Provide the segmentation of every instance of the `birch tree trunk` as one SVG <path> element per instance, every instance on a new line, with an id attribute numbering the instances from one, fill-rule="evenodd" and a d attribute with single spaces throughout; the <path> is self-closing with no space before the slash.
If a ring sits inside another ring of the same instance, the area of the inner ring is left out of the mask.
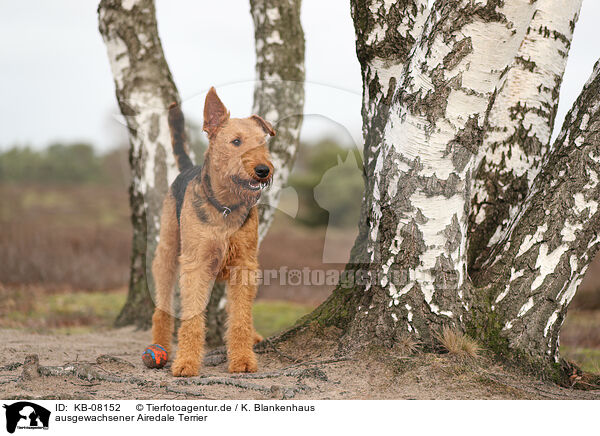
<path id="1" fill-rule="evenodd" d="M 537 3 L 537 8 L 526 35 L 511 65 L 504 75 L 505 80 L 498 90 L 497 95 L 488 117 L 488 124 L 480 158 L 481 162 L 475 177 L 469 233 L 469 264 L 476 271 L 489 254 L 490 246 L 497 242 L 516 213 L 520 204 L 525 198 L 550 146 L 550 139 L 558 106 L 558 99 L 574 29 L 582 1 L 544 0 Z"/>
<path id="2" fill-rule="evenodd" d="M 436 335 L 444 325 L 465 331 L 481 340 L 488 349 L 547 373 L 558 359 L 558 336 L 566 308 L 599 246 L 598 184 L 600 156 L 598 130 L 599 66 L 595 71 L 566 120 L 562 131 L 554 145 L 549 146 L 565 63 L 581 0 L 524 0 L 437 0 L 429 11 L 425 1 L 407 0 L 394 3 L 374 0 L 367 2 L 351 2 L 363 79 L 363 125 L 366 180 L 359 234 L 345 276 L 330 298 L 305 320 L 339 327 L 343 333 L 341 347 L 351 349 L 374 343 L 392 347 L 408 334 L 415 337 L 428 349 L 436 348 Z"/>
<path id="3" fill-rule="evenodd" d="M 272 187 L 263 193 L 259 210 L 259 242 L 264 238 L 273 219 L 281 190 L 287 182 L 298 148 L 304 102 L 304 36 L 300 18 L 301 0 L 282 1 L 274 0 L 250 0 L 250 7 L 255 28 L 256 76 L 252 113 L 259 115 L 273 124 L 277 134 L 268 144 L 272 162 L 275 168 Z M 217 284 L 213 289 L 207 311 L 207 342 L 212 345 L 222 344 L 225 329 L 226 316 L 225 309 L 225 285 Z"/>
<path id="4" fill-rule="evenodd" d="M 129 159 L 133 177 L 130 189 L 130 200 L 133 237 L 129 291 L 126 303 L 116 321 L 117 326 L 133 324 L 143 328 L 149 328 L 154 307 L 149 280 L 151 280 L 150 268 L 159 233 L 159 219 L 162 201 L 170 183 L 178 175 L 171 149 L 171 141 L 167 119 L 167 109 L 170 103 L 180 99 L 166 61 L 158 34 L 153 0 L 101 0 L 98 10 L 99 29 L 106 45 L 115 84 L 117 101 L 129 129 L 130 142 Z"/>

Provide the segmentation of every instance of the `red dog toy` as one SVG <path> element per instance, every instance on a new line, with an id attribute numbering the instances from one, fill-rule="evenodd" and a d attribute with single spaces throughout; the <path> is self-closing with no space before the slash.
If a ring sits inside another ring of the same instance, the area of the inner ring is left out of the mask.
<path id="1" fill-rule="evenodd" d="M 142 355 L 142 359 L 145 365 L 149 368 L 156 368 L 158 369 L 164 367 L 168 360 L 168 354 L 166 350 L 160 345 L 156 344 L 152 344 L 145 349 Z"/>

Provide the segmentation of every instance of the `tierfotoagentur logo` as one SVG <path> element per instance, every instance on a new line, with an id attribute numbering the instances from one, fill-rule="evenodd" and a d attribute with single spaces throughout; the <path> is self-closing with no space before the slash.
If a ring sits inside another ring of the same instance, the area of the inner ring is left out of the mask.
<path id="1" fill-rule="evenodd" d="M 21 401 L 9 405 L 5 404 L 2 406 L 5 408 L 6 420 L 6 429 L 10 434 L 14 433 L 16 429 L 48 429 L 51 412 L 43 407 L 31 402 Z"/>

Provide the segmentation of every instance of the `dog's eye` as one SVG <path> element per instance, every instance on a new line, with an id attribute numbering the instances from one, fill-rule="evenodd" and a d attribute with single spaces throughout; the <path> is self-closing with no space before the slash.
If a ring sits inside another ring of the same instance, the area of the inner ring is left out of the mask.
<path id="1" fill-rule="evenodd" d="M 237 138 L 231 141 L 231 143 L 236 146 L 240 146 L 241 144 L 241 140 Z"/>

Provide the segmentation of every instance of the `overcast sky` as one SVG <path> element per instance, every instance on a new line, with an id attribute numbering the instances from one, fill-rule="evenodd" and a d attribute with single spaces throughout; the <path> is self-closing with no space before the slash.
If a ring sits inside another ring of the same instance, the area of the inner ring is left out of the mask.
<path id="1" fill-rule="evenodd" d="M 115 147 L 126 132 L 119 122 L 113 83 L 104 45 L 97 29 L 97 0 L 0 0 L 0 150 L 16 144 L 29 145 L 40 148 L 53 141 L 87 140 L 102 150 Z M 214 85 L 233 116 L 248 116 L 251 106 L 254 75 L 254 52 L 253 29 L 248 0 L 206 1 L 177 1 L 157 0 L 157 16 L 163 49 L 184 103 L 183 107 L 188 118 L 200 122 L 204 95 L 209 87 Z M 354 52 L 354 33 L 347 0 L 303 0 L 302 19 L 306 41 L 306 117 L 302 133 L 304 139 L 314 139 L 324 135 L 333 135 L 341 141 L 361 141 L 361 86 L 360 69 Z M 600 19 L 600 0 L 584 0 L 582 12 L 576 30 L 562 90 L 558 126 L 590 74 L 594 63 L 600 56 L 597 26 Z"/>

